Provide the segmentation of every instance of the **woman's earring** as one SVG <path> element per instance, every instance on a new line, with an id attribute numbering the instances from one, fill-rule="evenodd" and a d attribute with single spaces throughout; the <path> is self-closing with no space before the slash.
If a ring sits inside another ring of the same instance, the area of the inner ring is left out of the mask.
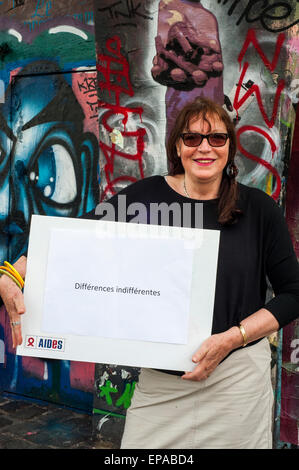
<path id="1" fill-rule="evenodd" d="M 227 176 L 231 179 L 235 179 L 238 174 L 238 169 L 232 160 L 227 166 L 226 170 Z"/>

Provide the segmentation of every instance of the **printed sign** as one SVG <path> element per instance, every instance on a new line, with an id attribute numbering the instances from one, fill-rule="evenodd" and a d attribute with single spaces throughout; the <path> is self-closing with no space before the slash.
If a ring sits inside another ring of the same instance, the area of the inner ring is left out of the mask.
<path id="1" fill-rule="evenodd" d="M 191 358 L 202 342 L 211 334 L 219 240 L 219 231 L 118 222 L 98 221 L 33 215 L 31 225 L 24 296 L 27 314 L 22 317 L 23 344 L 17 349 L 17 353 L 22 355 L 111 364 L 179 370 L 190 370 L 194 367 Z"/>

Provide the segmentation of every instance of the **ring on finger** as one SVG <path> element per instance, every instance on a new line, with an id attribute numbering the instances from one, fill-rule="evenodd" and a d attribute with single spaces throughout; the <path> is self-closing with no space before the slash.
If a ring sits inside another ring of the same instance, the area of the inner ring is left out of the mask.
<path id="1" fill-rule="evenodd" d="M 10 322 L 12 327 L 13 327 L 17 326 L 21 324 L 21 321 L 12 321 Z"/>

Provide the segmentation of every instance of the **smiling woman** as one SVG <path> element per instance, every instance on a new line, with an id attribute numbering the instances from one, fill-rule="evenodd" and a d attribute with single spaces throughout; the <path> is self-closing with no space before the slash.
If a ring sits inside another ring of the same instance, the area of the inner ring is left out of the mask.
<path id="1" fill-rule="evenodd" d="M 235 206 L 237 185 L 235 181 L 238 171 L 234 161 L 237 146 L 234 126 L 229 117 L 222 107 L 208 99 L 199 98 L 183 108 L 179 116 L 167 142 L 167 152 L 170 169 L 167 179 L 168 183 L 173 189 L 186 196 L 193 199 L 206 200 L 214 199 L 219 197 L 219 223 L 233 222 L 240 212 Z"/>
<path id="2" fill-rule="evenodd" d="M 207 116 L 205 120 L 201 117 L 192 119 L 188 126 L 189 132 L 181 134 L 180 138 L 176 145 L 178 157 L 181 158 L 181 162 L 184 169 L 184 174 L 185 188 L 189 187 L 188 196 L 200 199 L 212 199 L 218 197 L 219 190 L 222 178 L 222 173 L 228 161 L 228 153 L 229 143 L 226 137 L 226 126 L 220 119 L 213 116 Z M 197 140 L 193 138 L 192 143 L 192 136 L 199 137 Z M 181 180 L 182 176 L 175 178 Z M 225 138 L 217 137 L 219 135 Z"/>
<path id="3" fill-rule="evenodd" d="M 267 336 L 297 318 L 299 309 L 299 273 L 298 264 L 283 215 L 273 200 L 262 191 L 244 186 L 236 181 L 237 169 L 234 162 L 236 143 L 234 125 L 222 107 L 206 99 L 198 98 L 193 102 L 187 104 L 175 118 L 175 124 L 170 136 L 167 147 L 170 171 L 167 177 L 155 176 L 134 184 L 120 193 L 127 195 L 128 204 L 135 201 L 163 201 L 169 204 L 178 203 L 183 207 L 186 203 L 203 206 L 203 225 L 204 229 L 220 231 L 217 274 L 211 336 L 201 343 L 192 358 L 194 369 L 187 372 L 158 370 L 142 368 L 128 413 L 121 448 L 235 448 L 272 448 L 271 434 L 273 394 L 270 371 L 271 355 Z M 270 301 L 266 301 L 267 277 L 272 285 L 275 295 Z M 198 228 L 193 217 L 191 227 Z M 109 201 L 115 203 L 117 199 L 113 198 Z"/>
<path id="4" fill-rule="evenodd" d="M 206 230 L 204 236 L 209 236 L 211 230 L 220 231 L 220 237 L 211 335 L 195 348 L 191 359 L 194 364 L 190 371 L 173 371 L 142 368 L 130 407 L 127 412 L 121 448 L 149 449 L 188 448 L 260 449 L 272 447 L 272 416 L 273 394 L 271 382 L 271 353 L 267 336 L 298 318 L 299 304 L 299 268 L 283 213 L 272 198 L 258 189 L 244 186 L 236 181 L 237 170 L 234 163 L 236 144 L 234 126 L 226 112 L 218 105 L 208 100 L 199 98 L 184 107 L 175 120 L 176 124 L 168 143 L 168 156 L 171 166 L 169 176 L 157 175 L 145 178 L 125 188 L 108 201 L 118 215 L 123 211 L 126 215 L 122 222 L 136 222 L 134 215 L 126 209 L 132 204 L 143 204 L 145 211 L 143 223 L 174 226 L 174 217 L 168 219 L 167 223 L 159 218 L 154 222 L 150 215 L 151 205 L 164 203 L 170 208 L 175 202 L 183 211 L 187 203 L 190 208 L 190 228 Z M 13 331 L 14 345 L 20 344 L 21 333 L 20 316 L 25 310 L 21 291 L 5 273 L 0 279 L 0 294 L 8 310 Z M 178 326 L 171 307 L 171 298 L 165 299 L 165 308 L 157 314 L 170 315 L 169 327 Z M 98 205 L 96 213 L 84 214 L 85 218 L 98 219 L 103 218 L 107 204 L 102 211 Z M 14 265 L 23 278 L 26 271 L 26 259 L 22 258 Z M 268 279 L 276 295 L 268 300 L 267 294 Z M 180 288 L 174 277 L 170 277 L 174 291 L 180 295 Z M 203 208 L 203 217 L 197 220 L 195 215 L 198 205 Z M 146 272 L 150 277 L 152 272 L 148 261 L 145 265 Z M 150 322 L 158 311 L 150 311 Z M 120 200 L 121 196 L 126 196 L 124 207 Z M 203 268 L 208 272 L 210 263 L 206 263 Z M 203 302 L 199 301 L 198 310 L 203 309 Z M 179 268 L 178 276 L 185 276 Z M 184 217 L 180 226 L 185 227 Z"/>

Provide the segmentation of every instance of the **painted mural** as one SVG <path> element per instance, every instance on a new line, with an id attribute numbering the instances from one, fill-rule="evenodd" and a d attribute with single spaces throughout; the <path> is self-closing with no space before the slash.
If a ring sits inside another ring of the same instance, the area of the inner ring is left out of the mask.
<path id="1" fill-rule="evenodd" d="M 254 0 L 168 0 L 120 1 L 105 0 L 95 3 L 95 11 L 99 97 L 101 200 L 107 199 L 128 184 L 149 175 L 167 173 L 165 141 L 173 123 L 173 117 L 184 104 L 196 96 L 207 96 L 224 106 L 235 122 L 238 141 L 238 152 L 236 160 L 239 170 L 238 180 L 242 183 L 260 188 L 286 209 L 288 183 L 297 104 L 299 100 L 299 81 L 298 2 L 289 0 L 281 2 L 270 0 L 262 2 Z M 289 325 L 282 344 L 279 334 L 270 338 L 273 355 L 273 365 L 280 364 L 277 368 L 277 396 L 275 422 L 276 447 L 283 446 L 283 441 L 298 446 L 298 394 L 293 399 L 298 381 L 298 367 L 294 362 L 294 343 L 298 338 L 298 324 Z M 126 372 L 126 368 L 97 365 L 94 410 L 96 431 L 107 437 L 118 421 L 121 429 L 125 408 L 121 398 L 138 379 L 138 370 Z M 298 215 L 292 222 L 294 239 L 298 240 Z M 291 421 L 293 432 L 285 432 Z"/>
<path id="2" fill-rule="evenodd" d="M 31 213 L 77 217 L 129 184 L 150 175 L 167 173 L 165 142 L 177 110 L 196 96 L 206 96 L 217 101 L 230 113 L 237 128 L 239 181 L 262 189 L 284 207 L 296 250 L 299 257 L 298 234 L 298 123 L 295 119 L 299 95 L 299 37 L 298 32 L 299 4 L 294 0 L 137 0 L 2 0 L 0 5 L 0 258 L 15 261 L 26 249 Z M 125 415 L 138 380 L 138 369 L 116 365 L 42 360 L 15 356 L 12 347 L 5 309 L 0 308 L 0 388 L 5 390 L 93 411 L 95 435 L 112 440 L 116 447 L 120 441 Z M 298 372 L 299 356 L 298 321 L 271 340 L 274 374 L 277 369 L 275 424 L 275 447 L 298 446 Z"/>
<path id="3" fill-rule="evenodd" d="M 1 259 L 15 260 L 26 250 L 31 213 L 39 214 L 76 217 L 93 209 L 99 200 L 98 169 L 99 143 L 97 87 L 97 78 L 93 15 L 93 5 L 91 1 L 72 1 L 8 0 L 0 2 L 0 117 L 0 202 L 0 247 Z M 0 313 L 1 358 L 0 365 L 0 388 L 4 390 L 76 407 L 91 411 L 93 399 L 94 365 L 63 361 L 48 361 L 16 356 L 12 348 L 6 313 L 2 306 Z"/>

